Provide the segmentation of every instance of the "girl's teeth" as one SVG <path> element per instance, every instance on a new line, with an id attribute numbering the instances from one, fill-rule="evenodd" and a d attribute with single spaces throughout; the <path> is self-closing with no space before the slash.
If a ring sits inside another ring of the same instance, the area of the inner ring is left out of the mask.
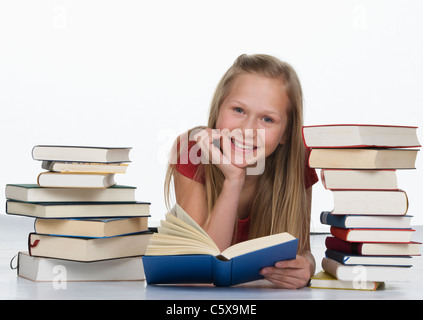
<path id="1" fill-rule="evenodd" d="M 253 150 L 253 147 L 251 146 L 246 146 L 237 142 L 235 139 L 232 139 L 233 142 L 235 146 L 240 148 L 249 150 Z"/>

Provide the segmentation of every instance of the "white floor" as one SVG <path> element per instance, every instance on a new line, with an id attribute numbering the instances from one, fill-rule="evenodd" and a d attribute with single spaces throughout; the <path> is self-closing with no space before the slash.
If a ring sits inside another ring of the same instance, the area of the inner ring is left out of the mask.
<path id="1" fill-rule="evenodd" d="M 194 299 L 198 300 L 209 299 L 213 300 L 238 299 L 258 300 L 263 299 L 269 300 L 280 299 L 322 299 L 326 300 L 343 299 L 358 299 L 362 300 L 375 299 L 383 300 L 392 299 L 423 299 L 423 257 L 413 257 L 412 279 L 407 282 L 387 282 L 384 289 L 373 292 L 369 292 L 345 290 L 332 290 L 304 288 L 297 290 L 285 290 L 275 288 L 263 280 L 229 288 L 219 288 L 211 286 L 147 286 L 145 281 L 129 282 L 66 282 L 66 288 L 55 289 L 52 283 L 34 282 L 17 277 L 16 270 L 10 269 L 10 261 L 17 252 L 27 250 L 27 241 L 28 233 L 33 231 L 33 219 L 23 217 L 0 215 L 0 299 L 122 299 L 185 300 Z M 312 235 L 312 250 L 318 264 L 317 271 L 320 271 L 320 262 L 324 254 L 324 240 L 327 235 Z M 415 227 L 417 231 L 413 240 L 423 242 L 423 227 Z"/>

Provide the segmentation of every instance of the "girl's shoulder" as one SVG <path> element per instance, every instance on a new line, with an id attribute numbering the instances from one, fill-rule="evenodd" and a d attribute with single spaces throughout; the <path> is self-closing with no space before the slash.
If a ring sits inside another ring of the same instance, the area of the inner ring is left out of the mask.
<path id="1" fill-rule="evenodd" d="M 192 180 L 205 184 L 204 174 L 201 174 L 201 151 L 199 147 L 195 141 L 190 140 L 186 139 L 182 134 L 178 139 L 178 141 L 175 145 L 178 149 L 174 151 L 177 155 L 174 165 L 175 170 L 186 177 Z"/>

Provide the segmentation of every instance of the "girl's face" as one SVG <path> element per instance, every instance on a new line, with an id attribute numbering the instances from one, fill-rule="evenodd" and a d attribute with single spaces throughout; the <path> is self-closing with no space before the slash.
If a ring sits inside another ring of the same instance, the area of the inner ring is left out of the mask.
<path id="1" fill-rule="evenodd" d="M 216 129 L 220 129 L 222 133 L 226 132 L 222 139 L 230 139 L 231 151 L 230 158 L 232 163 L 240 167 L 245 167 L 256 162 L 258 157 L 266 157 L 273 153 L 279 144 L 284 144 L 283 138 L 287 122 L 287 110 L 289 106 L 289 100 L 284 89 L 284 85 L 282 81 L 255 74 L 246 73 L 238 76 L 234 79 L 230 92 L 223 102 L 220 107 L 216 124 Z"/>

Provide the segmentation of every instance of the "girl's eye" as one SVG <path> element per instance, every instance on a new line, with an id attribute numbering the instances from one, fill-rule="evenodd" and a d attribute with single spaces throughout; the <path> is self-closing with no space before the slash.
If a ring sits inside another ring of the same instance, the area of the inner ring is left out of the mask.
<path id="1" fill-rule="evenodd" d="M 243 109 L 239 107 L 234 107 L 234 111 L 238 113 L 243 113 Z"/>
<path id="2" fill-rule="evenodd" d="M 264 122 L 269 123 L 273 123 L 273 119 L 269 117 L 264 117 L 263 120 Z"/>

